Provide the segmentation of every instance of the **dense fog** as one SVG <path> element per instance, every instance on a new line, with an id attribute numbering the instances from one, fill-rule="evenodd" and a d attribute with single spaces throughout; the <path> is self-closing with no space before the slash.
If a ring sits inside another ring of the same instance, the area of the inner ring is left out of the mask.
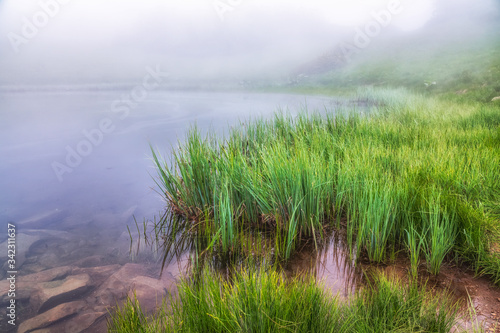
<path id="1" fill-rule="evenodd" d="M 342 43 L 350 45 L 363 44 L 366 37 L 373 43 L 392 38 L 398 43 L 405 35 L 426 34 L 427 39 L 442 37 L 463 38 L 463 43 L 474 42 L 476 35 L 467 33 L 499 20 L 499 2 L 491 0 L 471 1 L 414 0 L 334 1 L 295 1 L 197 0 L 188 1 L 134 0 L 51 0 L 31 1 L 1 0 L 0 8 L 0 86 L 54 84 L 123 84 L 143 77 L 147 66 L 159 66 L 170 74 L 170 82 L 265 80 L 278 80 L 293 73 L 303 65 L 330 51 Z M 370 53 L 370 48 L 363 48 L 363 54 Z M 367 33 L 372 36 L 360 36 Z"/>

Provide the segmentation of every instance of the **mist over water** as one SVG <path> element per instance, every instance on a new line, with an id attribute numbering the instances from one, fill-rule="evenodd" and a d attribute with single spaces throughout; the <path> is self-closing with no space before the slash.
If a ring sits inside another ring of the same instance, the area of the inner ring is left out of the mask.
<path id="1" fill-rule="evenodd" d="M 432 62 L 448 46 L 447 52 L 454 54 L 486 42 L 499 43 L 500 2 L 493 0 L 400 0 L 349 1 L 253 0 L 204 0 L 182 1 L 138 0 L 0 0 L 0 221 L 18 223 L 19 243 L 26 242 L 19 255 L 23 257 L 19 270 L 25 275 L 64 265 L 84 266 L 79 261 L 99 255 L 107 258 L 98 265 L 123 265 L 136 259 L 129 257 L 129 234 L 126 227 L 161 214 L 166 205 L 155 186 L 156 170 L 152 167 L 150 143 L 167 157 L 195 123 L 205 134 L 210 128 L 222 135 L 231 127 L 250 118 L 269 117 L 278 109 L 295 113 L 306 108 L 310 111 L 336 111 L 346 98 L 268 92 L 293 87 L 304 82 L 325 82 L 340 75 L 336 71 L 350 66 L 356 68 L 362 61 L 376 57 L 387 61 L 386 70 L 404 73 L 406 69 L 393 67 L 391 61 L 396 49 Z M 300 267 L 316 264 L 318 276 L 326 277 L 327 285 L 346 294 L 354 290 L 354 276 L 359 280 L 359 274 L 345 258 L 342 247 L 334 242 L 320 265 L 306 253 L 291 264 Z M 170 265 L 166 271 L 177 277 L 180 269 Z M 350 280 L 353 284 L 343 286 L 335 280 Z M 148 256 L 146 261 L 157 263 L 157 257 Z M 1 232 L 0 244 L 8 238 Z M 6 257 L 0 252 L 0 261 Z"/>

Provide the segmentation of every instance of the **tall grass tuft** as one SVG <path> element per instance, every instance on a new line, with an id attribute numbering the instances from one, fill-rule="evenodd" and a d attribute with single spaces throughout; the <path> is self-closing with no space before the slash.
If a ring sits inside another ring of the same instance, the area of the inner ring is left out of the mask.
<path id="1" fill-rule="evenodd" d="M 161 311 L 155 314 L 147 315 L 134 295 L 134 299 L 128 297 L 123 305 L 114 309 L 114 311 L 110 313 L 107 324 L 109 333 L 147 333 L 170 332 L 171 322 L 168 316 L 165 316 L 168 306 L 165 302 Z"/>
<path id="2" fill-rule="evenodd" d="M 445 257 L 452 248 L 454 244 L 456 235 L 456 224 L 453 212 L 451 215 L 442 209 L 439 196 L 433 190 L 429 203 L 428 211 L 422 213 L 422 218 L 426 231 L 426 239 L 424 243 L 424 251 L 429 272 L 435 275 L 439 273 L 441 265 Z"/>
<path id="3" fill-rule="evenodd" d="M 420 262 L 420 257 L 423 250 L 425 246 L 425 235 L 420 235 L 412 225 L 409 230 L 405 230 L 407 237 L 406 245 L 407 247 L 410 260 L 410 267 L 409 269 L 411 278 L 418 278 L 418 270 Z"/>
<path id="4" fill-rule="evenodd" d="M 458 311 L 458 307 L 452 304 L 446 295 L 441 295 L 432 298 L 425 290 L 425 286 L 419 287 L 416 282 L 412 282 L 404 288 L 385 276 L 376 276 L 373 285 L 363 291 L 355 298 L 353 305 L 349 308 L 356 323 L 353 332 L 450 332 L 454 324 Z"/>

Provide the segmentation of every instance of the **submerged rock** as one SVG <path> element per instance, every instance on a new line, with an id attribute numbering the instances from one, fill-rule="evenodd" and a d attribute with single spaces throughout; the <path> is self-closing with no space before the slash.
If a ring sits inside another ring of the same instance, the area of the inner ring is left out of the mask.
<path id="1" fill-rule="evenodd" d="M 43 212 L 32 216 L 21 221 L 16 222 L 16 225 L 20 227 L 32 229 L 45 229 L 49 226 L 59 222 L 68 214 L 59 209 L 55 209 L 49 211 Z"/>
<path id="2" fill-rule="evenodd" d="M 16 288 L 15 295 L 16 302 L 28 301 L 32 294 L 36 290 L 36 286 L 31 282 L 17 282 L 16 280 L 15 290 Z M 10 302 L 11 297 L 8 297 L 9 292 L 10 288 L 10 284 L 8 280 L 4 280 L 0 282 L 0 304 L 2 307 L 6 305 Z"/>
<path id="3" fill-rule="evenodd" d="M 26 258 L 31 246 L 43 237 L 39 234 L 18 233 L 16 236 L 16 248 L 15 267 L 18 271 L 23 264 L 26 260 Z M 3 270 L 8 271 L 12 269 L 7 269 L 8 259 L 7 254 L 7 250 L 0 252 L 0 262 L 4 262 L 3 266 Z M 0 244 L 0 249 L 7 249 L 8 242 L 7 240 Z"/>
<path id="4" fill-rule="evenodd" d="M 132 283 L 131 288 L 128 293 L 128 298 L 134 299 L 135 296 L 144 310 L 148 312 L 153 311 L 162 305 L 163 298 L 170 296 L 171 293 L 176 293 L 175 279 L 163 277 L 161 280 L 143 276 L 138 276 L 131 281 Z"/>
<path id="5" fill-rule="evenodd" d="M 104 256 L 102 255 L 91 255 L 93 256 L 86 257 L 74 262 L 74 265 L 80 267 L 93 267 L 104 266 L 108 264 L 109 264 L 110 260 Z"/>
<path id="6" fill-rule="evenodd" d="M 43 248 L 47 244 L 53 244 L 55 240 L 66 243 L 71 242 L 71 236 L 68 232 L 55 230 L 42 230 L 28 229 L 17 233 L 16 238 L 16 245 L 15 270 L 19 271 L 24 263 L 28 261 L 32 263 L 38 260 L 37 254 L 44 254 Z M 4 262 L 3 269 L 8 271 L 13 269 L 7 269 L 7 251 L 0 253 L 0 262 Z M 0 248 L 4 248 L 7 249 L 7 241 L 0 244 Z M 56 263 L 52 266 L 47 267 L 55 267 Z"/>
<path id="7" fill-rule="evenodd" d="M 115 306 L 122 301 L 128 296 L 133 298 L 134 292 L 145 309 L 149 311 L 154 309 L 162 303 L 162 298 L 177 291 L 176 282 L 175 278 L 170 274 L 165 272 L 160 280 L 148 276 L 147 266 L 136 264 L 126 264 L 119 270 L 109 277 L 94 293 L 97 305 L 102 307 Z M 94 310 L 100 311 L 99 306 Z"/>
<path id="8" fill-rule="evenodd" d="M 127 264 L 109 277 L 95 292 L 95 297 L 98 304 L 104 306 L 115 306 L 119 300 L 120 301 L 126 298 L 132 279 L 137 276 L 146 274 L 146 269 L 143 265 L 135 264 Z"/>
<path id="9" fill-rule="evenodd" d="M 86 331 L 91 332 L 95 332 L 100 331 L 104 332 L 106 330 L 93 330 L 95 324 L 106 316 L 107 312 L 92 312 L 86 313 L 79 314 L 69 320 L 65 321 L 61 321 L 42 329 L 34 331 L 33 333 L 58 333 L 65 332 L 78 333 Z"/>
<path id="10" fill-rule="evenodd" d="M 63 263 L 68 264 L 69 263 L 65 255 L 64 257 L 64 252 L 59 255 L 51 251 L 39 256 L 33 257 L 37 264 L 42 265 L 40 266 L 50 268 L 54 268 L 61 264 L 61 260 Z M 29 259 L 30 259 L 31 262 L 31 256 Z"/>
<path id="11" fill-rule="evenodd" d="M 104 282 L 113 274 L 121 268 L 121 266 L 117 264 L 112 265 L 93 267 L 80 267 L 72 269 L 72 274 L 74 275 L 87 274 L 91 277 L 93 285 L 98 286 Z"/>
<path id="12" fill-rule="evenodd" d="M 21 293 L 16 299 L 28 301 L 31 309 L 37 316 L 22 323 L 19 332 L 51 333 L 56 332 L 93 332 L 106 330 L 106 316 L 128 296 L 132 298 L 136 296 L 143 308 L 149 312 L 154 310 L 161 305 L 164 298 L 177 293 L 176 280 L 170 272 L 165 272 L 160 279 L 155 277 L 159 274 L 158 267 L 149 265 L 128 263 L 123 266 L 117 264 L 93 267 L 85 267 L 69 266 L 59 267 L 20 277 L 17 282 L 18 289 Z M 8 289 L 7 281 L 1 281 L 0 285 L 2 298 L 6 298 Z M 102 262 L 97 258 L 90 258 L 88 262 L 83 260 L 81 264 L 90 264 L 96 259 L 96 263 Z"/>
<path id="13" fill-rule="evenodd" d="M 74 300 L 90 289 L 91 285 L 91 280 L 89 274 L 82 274 L 80 275 L 73 275 L 61 280 L 46 282 L 39 285 L 39 290 L 32 295 L 30 302 L 34 309 L 39 313 L 41 313 L 62 303 Z"/>
<path id="14" fill-rule="evenodd" d="M 58 267 L 50 269 L 45 270 L 40 272 L 20 277 L 18 281 L 29 282 L 48 282 L 65 278 L 65 277 L 71 273 L 74 267 L 70 266 L 61 266 L 63 267 Z"/>
<path id="15" fill-rule="evenodd" d="M 67 266 L 55 268 L 24 276 L 18 277 L 16 284 L 16 300 L 23 301 L 28 300 L 34 292 L 35 293 L 40 287 L 40 283 L 48 282 L 62 279 L 69 275 L 73 269 L 73 267 Z M 10 298 L 8 298 L 9 284 L 8 280 L 0 281 L 0 304 L 6 304 Z"/>
<path id="16" fill-rule="evenodd" d="M 18 330 L 18 333 L 24 333 L 32 331 L 40 328 L 44 328 L 49 326 L 59 321 L 68 317 L 76 314 L 82 310 L 85 306 L 85 301 L 77 301 L 75 302 L 65 303 L 57 306 L 48 311 L 45 312 L 21 323 Z"/>
<path id="17" fill-rule="evenodd" d="M 45 229 L 28 229 L 23 231 L 25 233 L 32 235 L 39 235 L 41 239 L 61 239 L 69 241 L 73 241 L 74 239 L 74 235 L 66 231 L 59 230 Z"/>

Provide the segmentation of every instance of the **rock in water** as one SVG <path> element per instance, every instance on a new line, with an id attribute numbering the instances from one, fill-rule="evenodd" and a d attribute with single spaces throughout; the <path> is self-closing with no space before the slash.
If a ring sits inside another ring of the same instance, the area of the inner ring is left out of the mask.
<path id="1" fill-rule="evenodd" d="M 31 319 L 27 320 L 20 324 L 18 331 L 18 333 L 24 333 L 32 331 L 36 329 L 42 328 L 46 327 L 63 319 L 76 314 L 83 309 L 85 305 L 85 301 L 78 301 L 76 302 L 64 303 Z"/>
<path id="2" fill-rule="evenodd" d="M 152 312 L 162 305 L 163 298 L 168 297 L 171 293 L 175 294 L 177 290 L 174 277 L 168 279 L 164 278 L 160 280 L 144 276 L 137 276 L 132 281 L 131 289 L 128 293 L 128 297 L 132 299 L 137 298 L 143 309 L 148 312 Z"/>
<path id="3" fill-rule="evenodd" d="M 114 306 L 128 296 L 134 298 L 134 289 L 137 297 L 146 310 L 154 310 L 162 301 L 162 297 L 177 293 L 176 280 L 171 274 L 165 273 L 160 280 L 148 276 L 147 267 L 143 265 L 135 264 L 126 264 L 119 270 L 112 275 L 97 289 L 93 295 L 98 304 L 106 307 L 102 309 L 98 307 L 93 308 L 96 311 L 102 311 L 109 306 Z"/>
<path id="4" fill-rule="evenodd" d="M 16 222 L 16 224 L 24 229 L 46 229 L 50 226 L 59 222 L 60 222 L 67 213 L 59 209 L 55 209 L 49 211 L 43 212 L 25 219 L 21 221 Z"/>
<path id="5" fill-rule="evenodd" d="M 16 235 L 16 245 L 17 243 L 16 250 L 16 269 L 19 269 L 25 261 L 30 248 L 33 244 L 41 239 L 41 235 L 37 234 L 33 235 L 28 234 L 23 232 Z M 7 264 L 8 263 L 7 250 L 3 251 L 3 253 L 0 253 L 0 262 L 4 262 L 3 268 L 5 271 L 9 271 Z M 0 244 L 0 249 L 7 249 L 7 245 L 8 241 L 6 241 Z"/>
<path id="6" fill-rule="evenodd" d="M 71 273 L 74 267 L 66 266 L 63 267 L 59 267 L 24 276 L 19 277 L 17 284 L 16 300 L 28 300 L 35 291 L 39 290 L 41 283 L 62 279 Z M 0 305 L 3 305 L 9 302 L 10 298 L 8 297 L 9 285 L 9 281 L 5 280 L 0 281 Z"/>
<path id="7" fill-rule="evenodd" d="M 43 283 L 40 286 L 40 290 L 33 295 L 30 299 L 30 302 L 34 309 L 41 313 L 58 305 L 75 299 L 90 289 L 91 285 L 91 280 L 88 274 L 77 275 L 69 276 L 63 280 L 60 280 Z"/>
<path id="8" fill-rule="evenodd" d="M 106 316 L 108 312 L 90 312 L 88 313 L 82 313 L 72 317 L 66 320 L 62 320 L 47 327 L 39 330 L 34 331 L 33 333 L 54 333 L 69 332 L 73 333 L 88 332 L 106 332 L 106 327 L 104 324 L 104 329 L 98 330 L 94 329 L 97 323 L 101 321 L 105 321 L 104 317 Z"/>

